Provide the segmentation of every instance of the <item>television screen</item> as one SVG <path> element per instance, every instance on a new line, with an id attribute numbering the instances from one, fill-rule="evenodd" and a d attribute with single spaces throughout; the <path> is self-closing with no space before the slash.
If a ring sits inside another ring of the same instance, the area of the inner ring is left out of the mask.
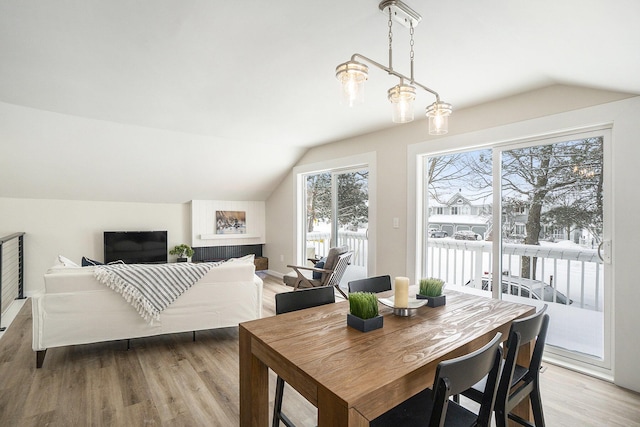
<path id="1" fill-rule="evenodd" d="M 127 264 L 142 263 L 166 263 L 168 254 L 167 231 L 104 231 L 104 257 L 105 263 L 109 263 L 120 260 Z"/>

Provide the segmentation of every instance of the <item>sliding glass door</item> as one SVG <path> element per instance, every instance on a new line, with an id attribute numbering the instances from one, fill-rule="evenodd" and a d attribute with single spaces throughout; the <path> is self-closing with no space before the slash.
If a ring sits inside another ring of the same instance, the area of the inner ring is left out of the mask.
<path id="1" fill-rule="evenodd" d="M 362 277 L 367 277 L 368 243 L 368 209 L 369 201 L 368 178 L 368 168 L 355 168 L 304 174 L 303 179 L 305 184 L 304 207 L 305 214 L 303 256 L 311 264 L 316 259 L 326 256 L 331 246 L 346 246 L 354 252 L 349 269 L 349 278 Z"/>
<path id="2" fill-rule="evenodd" d="M 551 319 L 548 337 L 548 353 L 605 368 L 610 367 L 610 290 L 607 264 L 600 248 L 604 245 L 608 222 L 604 153 L 610 130 L 602 130 L 503 144 L 487 149 L 423 157 L 424 181 L 422 275 L 442 277 L 452 289 L 522 302 L 540 307 L 547 304 Z"/>

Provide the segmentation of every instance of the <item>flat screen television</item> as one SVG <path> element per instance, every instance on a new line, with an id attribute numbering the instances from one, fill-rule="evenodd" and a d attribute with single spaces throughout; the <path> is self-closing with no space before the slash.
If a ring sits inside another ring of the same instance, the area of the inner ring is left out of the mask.
<path id="1" fill-rule="evenodd" d="M 122 261 L 127 264 L 132 264 L 141 263 L 145 264 L 152 263 L 166 263 L 168 254 L 167 231 L 104 231 L 104 257 L 105 263 L 110 263 L 116 261 Z"/>

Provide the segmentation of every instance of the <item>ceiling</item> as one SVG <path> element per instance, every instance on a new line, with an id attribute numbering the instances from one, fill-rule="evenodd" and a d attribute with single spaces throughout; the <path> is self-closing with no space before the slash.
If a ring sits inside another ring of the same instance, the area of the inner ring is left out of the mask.
<path id="1" fill-rule="evenodd" d="M 143 175 L 138 162 L 123 162 L 120 175 L 138 180 L 140 188 L 124 190 L 122 181 L 110 182 L 107 168 L 94 167 L 65 175 L 66 180 L 91 174 L 92 192 L 62 190 L 55 174 L 42 174 L 42 166 L 72 164 L 55 150 L 46 150 L 28 182 L 0 191 L 0 196 L 172 202 L 194 199 L 265 199 L 307 148 L 392 126 L 386 92 L 397 80 L 371 67 L 365 104 L 353 110 L 339 105 L 335 67 L 357 52 L 385 64 L 388 58 L 387 17 L 379 11 L 377 0 L 327 0 L 314 2 L 294 0 L 240 0 L 225 2 L 214 0 L 8 0 L 0 3 L 0 103 L 53 113 L 69 122 L 64 133 L 86 124 L 104 146 L 96 147 L 71 135 L 56 136 L 80 151 L 126 151 L 163 157 Z M 444 101 L 458 109 L 529 90 L 558 83 L 640 94 L 640 25 L 640 3 L 635 0 L 542 0 L 531 2 L 507 0 L 463 1 L 405 0 L 424 18 L 415 31 L 415 78 L 438 92 Z M 408 30 L 398 24 L 394 26 L 394 69 L 408 75 Z M 29 168 L 46 136 L 11 152 L 13 162 Z M 169 179 L 148 179 L 177 164 L 189 185 L 174 189 Z M 426 93 L 418 93 L 416 117 L 423 118 L 424 108 L 435 100 Z M 139 131 L 144 139 L 161 139 L 155 151 L 136 144 Z M 4 163 L 0 178 L 19 172 L 16 167 Z M 237 171 L 233 186 L 221 179 L 229 172 Z M 6 163 L 9 155 L 6 136 L 0 143 Z M 164 149 L 179 140 L 180 149 Z"/>

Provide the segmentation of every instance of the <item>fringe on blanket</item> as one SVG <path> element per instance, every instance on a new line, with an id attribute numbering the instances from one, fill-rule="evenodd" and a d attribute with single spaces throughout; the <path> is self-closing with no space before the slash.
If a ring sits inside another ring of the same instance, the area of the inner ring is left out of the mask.
<path id="1" fill-rule="evenodd" d="M 222 264 L 221 261 L 216 263 L 186 264 L 138 265 L 133 264 L 127 265 L 97 266 L 93 273 L 97 280 L 122 295 L 125 300 L 133 306 L 136 310 L 148 323 L 153 324 L 153 320 L 159 320 L 161 311 L 176 300 L 179 296 L 191 287 L 213 267 Z M 153 277 L 158 280 L 149 280 Z M 144 294 L 141 289 L 149 295 Z M 149 298 L 153 299 L 154 303 Z"/>

